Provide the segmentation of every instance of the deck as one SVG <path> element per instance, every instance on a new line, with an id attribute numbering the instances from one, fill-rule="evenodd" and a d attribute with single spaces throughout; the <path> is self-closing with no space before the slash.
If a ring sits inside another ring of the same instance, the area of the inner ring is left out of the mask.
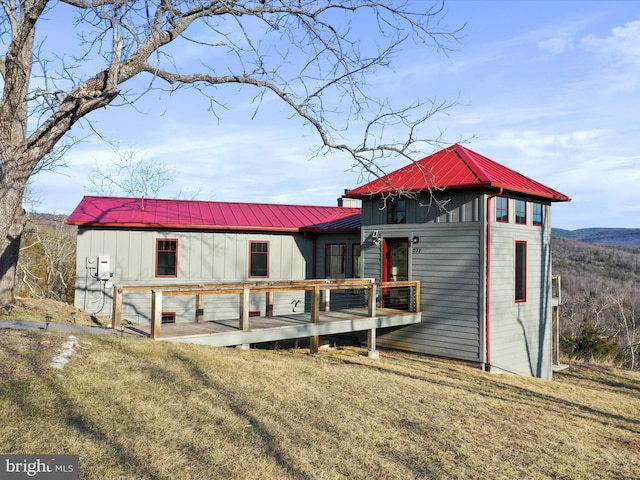
<path id="1" fill-rule="evenodd" d="M 162 336 L 157 340 L 199 344 L 213 346 L 233 346 L 300 338 L 360 331 L 419 323 L 421 319 L 420 313 L 392 309 L 378 308 L 376 317 L 368 317 L 368 312 L 366 308 L 321 312 L 319 321 L 315 323 L 309 322 L 309 314 L 294 314 L 283 316 L 261 317 L 252 317 L 249 331 L 243 331 L 238 329 L 238 320 L 214 321 L 199 323 L 162 324 Z M 151 337 L 151 326 L 126 327 L 125 332 Z"/>
<path id="2" fill-rule="evenodd" d="M 377 283 L 372 279 L 349 279 L 345 280 L 322 280 L 237 284 L 177 285 L 163 287 L 121 286 L 114 287 L 113 327 L 129 333 L 147 336 L 154 340 L 191 343 L 213 346 L 240 346 L 247 347 L 251 344 L 307 337 L 311 339 L 311 353 L 318 352 L 319 336 L 352 332 L 367 331 L 370 357 L 377 357 L 375 342 L 377 329 L 415 324 L 421 322 L 420 303 L 420 282 L 395 282 Z M 273 312 L 273 297 L 275 293 L 301 289 L 310 292 L 311 304 L 308 312 L 282 315 L 267 314 L 263 316 L 249 317 L 249 295 L 266 295 L 268 312 Z M 152 292 L 152 323 L 145 326 L 121 326 L 122 297 L 125 291 L 148 289 Z M 194 295 L 198 306 L 194 322 L 172 323 L 161 323 L 162 301 L 164 296 Z M 204 296 L 222 294 L 232 294 L 240 296 L 238 317 L 227 320 L 205 321 Z M 332 308 L 330 291 L 343 289 L 364 290 L 367 298 L 367 306 L 358 308 Z M 385 307 L 382 293 L 394 289 L 406 289 L 406 303 L 402 309 Z"/>

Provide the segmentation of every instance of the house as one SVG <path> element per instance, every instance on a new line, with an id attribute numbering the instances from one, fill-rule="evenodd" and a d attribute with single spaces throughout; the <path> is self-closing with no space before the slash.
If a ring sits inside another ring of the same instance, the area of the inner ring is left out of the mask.
<path id="1" fill-rule="evenodd" d="M 570 201 L 568 197 L 460 145 L 454 145 L 347 192 L 345 197 L 362 200 L 362 237 L 361 258 L 364 276 L 391 280 L 420 280 L 422 322 L 386 333 L 379 332 L 378 345 L 386 347 L 454 358 L 480 363 L 486 368 L 545 378 L 552 377 L 552 317 L 555 299 L 552 295 L 551 244 L 551 203 Z"/>
<path id="2" fill-rule="evenodd" d="M 552 377 L 553 321 L 558 301 L 552 293 L 551 254 L 551 203 L 570 201 L 568 197 L 460 145 L 454 145 L 345 193 L 341 203 L 357 202 L 362 207 L 344 206 L 327 207 L 123 198 L 85 197 L 65 223 L 78 226 L 76 306 L 99 315 L 111 314 L 110 285 L 157 285 L 363 277 L 385 282 L 420 280 L 421 323 L 378 331 L 378 346 L 441 356 L 477 363 L 488 369 L 547 378 Z M 151 311 L 148 293 L 128 292 L 122 315 L 133 323 L 150 323 Z M 162 304 L 163 322 L 193 322 L 195 302 L 175 295 Z M 281 297 L 274 307 L 275 315 L 303 311 L 309 307 L 304 292 Z M 394 308 L 408 305 L 407 293 L 399 289 L 382 288 L 378 293 L 381 306 Z M 207 308 L 209 321 L 237 316 L 237 298 L 225 303 L 216 298 L 216 308 Z M 258 316 L 267 308 L 261 297 L 252 297 L 250 309 Z M 358 301 L 343 291 L 342 302 Z"/>
<path id="3" fill-rule="evenodd" d="M 76 306 L 97 315 L 111 316 L 113 285 L 170 285 L 260 281 L 301 280 L 315 278 L 344 278 L 357 276 L 360 245 L 360 208 L 191 201 L 85 196 L 65 223 L 78 226 L 75 302 Z M 127 293 L 122 315 L 134 324 L 148 324 L 151 319 L 151 305 L 148 291 Z M 192 298 L 172 297 L 163 304 L 162 322 L 193 322 L 195 307 Z M 275 314 L 304 311 L 306 300 L 302 291 L 288 296 L 281 294 L 273 308 Z M 215 308 L 207 308 L 208 320 L 231 318 L 238 309 L 237 298 L 216 299 Z M 254 296 L 250 307 L 252 315 L 265 314 L 265 306 L 263 297 Z"/>

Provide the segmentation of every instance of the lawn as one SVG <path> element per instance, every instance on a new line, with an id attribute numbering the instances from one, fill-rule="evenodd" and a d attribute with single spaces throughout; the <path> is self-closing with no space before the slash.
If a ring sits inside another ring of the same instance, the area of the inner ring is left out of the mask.
<path id="1" fill-rule="evenodd" d="M 355 348 L 327 349 L 319 356 L 309 356 L 305 350 L 241 350 L 161 342 L 110 335 L 77 334 L 77 354 L 60 370 L 49 365 L 69 335 L 53 332 L 0 330 L 0 454 L 78 454 L 81 479 L 400 479 L 640 479 L 640 373 L 584 364 L 572 364 L 570 368 L 555 375 L 553 382 L 516 376 L 491 374 L 469 366 L 416 355 L 383 352 L 378 360 L 366 358 L 366 351 Z"/>

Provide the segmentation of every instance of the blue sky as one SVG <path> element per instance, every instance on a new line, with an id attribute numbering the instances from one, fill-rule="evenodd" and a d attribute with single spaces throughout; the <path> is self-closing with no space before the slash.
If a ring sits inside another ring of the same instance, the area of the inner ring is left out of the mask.
<path id="1" fill-rule="evenodd" d="M 568 195 L 573 202 L 553 205 L 553 227 L 572 229 L 588 227 L 640 227 L 640 1 L 447 1 L 445 23 L 453 27 L 467 23 L 455 48 L 447 56 L 427 47 L 406 49 L 397 56 L 393 71 L 382 72 L 370 81 L 377 92 L 401 104 L 420 98 L 458 101 L 458 105 L 444 114 L 433 117 L 423 135 L 437 136 L 441 131 L 448 142 L 466 141 L 466 147 Z M 218 111 L 220 118 L 214 118 L 200 94 L 183 90 L 166 97 L 152 92 L 136 110 L 128 107 L 106 108 L 89 117 L 103 138 L 118 142 L 121 150 L 134 152 L 136 157 L 164 162 L 175 167 L 176 184 L 162 196 L 171 197 L 179 191 L 198 191 L 201 200 L 332 205 L 346 188 L 354 188 L 365 181 L 343 154 L 314 155 L 319 143 L 312 130 L 293 118 L 281 102 L 265 101 L 255 117 L 252 97 L 232 87 L 220 91 L 230 109 Z M 97 136 L 85 139 L 67 154 L 70 166 L 55 173 L 43 172 L 34 177 L 33 188 L 42 202 L 37 210 L 69 214 L 88 191 L 90 170 L 97 164 L 105 166 L 115 157 L 111 147 Z M 386 167 L 392 171 L 407 162 L 389 160 Z M 72 134 L 82 138 L 89 133 L 79 127 Z M 54 29 L 55 21 L 42 27 Z M 426 149 L 422 157 L 434 152 Z"/>

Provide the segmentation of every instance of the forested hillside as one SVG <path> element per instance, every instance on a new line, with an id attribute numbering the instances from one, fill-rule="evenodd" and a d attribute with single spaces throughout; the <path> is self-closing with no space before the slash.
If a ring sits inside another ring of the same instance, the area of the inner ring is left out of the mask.
<path id="1" fill-rule="evenodd" d="M 555 228 L 552 231 L 552 236 L 558 238 L 565 238 L 594 244 L 610 246 L 640 247 L 640 229 L 626 228 L 588 228 L 573 230 L 567 230 Z"/>
<path id="2" fill-rule="evenodd" d="M 587 360 L 605 361 L 638 369 L 640 347 L 640 248 L 610 247 L 591 244 L 563 238 L 553 238 L 553 273 L 562 277 L 561 327 L 562 345 L 565 353 Z"/>

